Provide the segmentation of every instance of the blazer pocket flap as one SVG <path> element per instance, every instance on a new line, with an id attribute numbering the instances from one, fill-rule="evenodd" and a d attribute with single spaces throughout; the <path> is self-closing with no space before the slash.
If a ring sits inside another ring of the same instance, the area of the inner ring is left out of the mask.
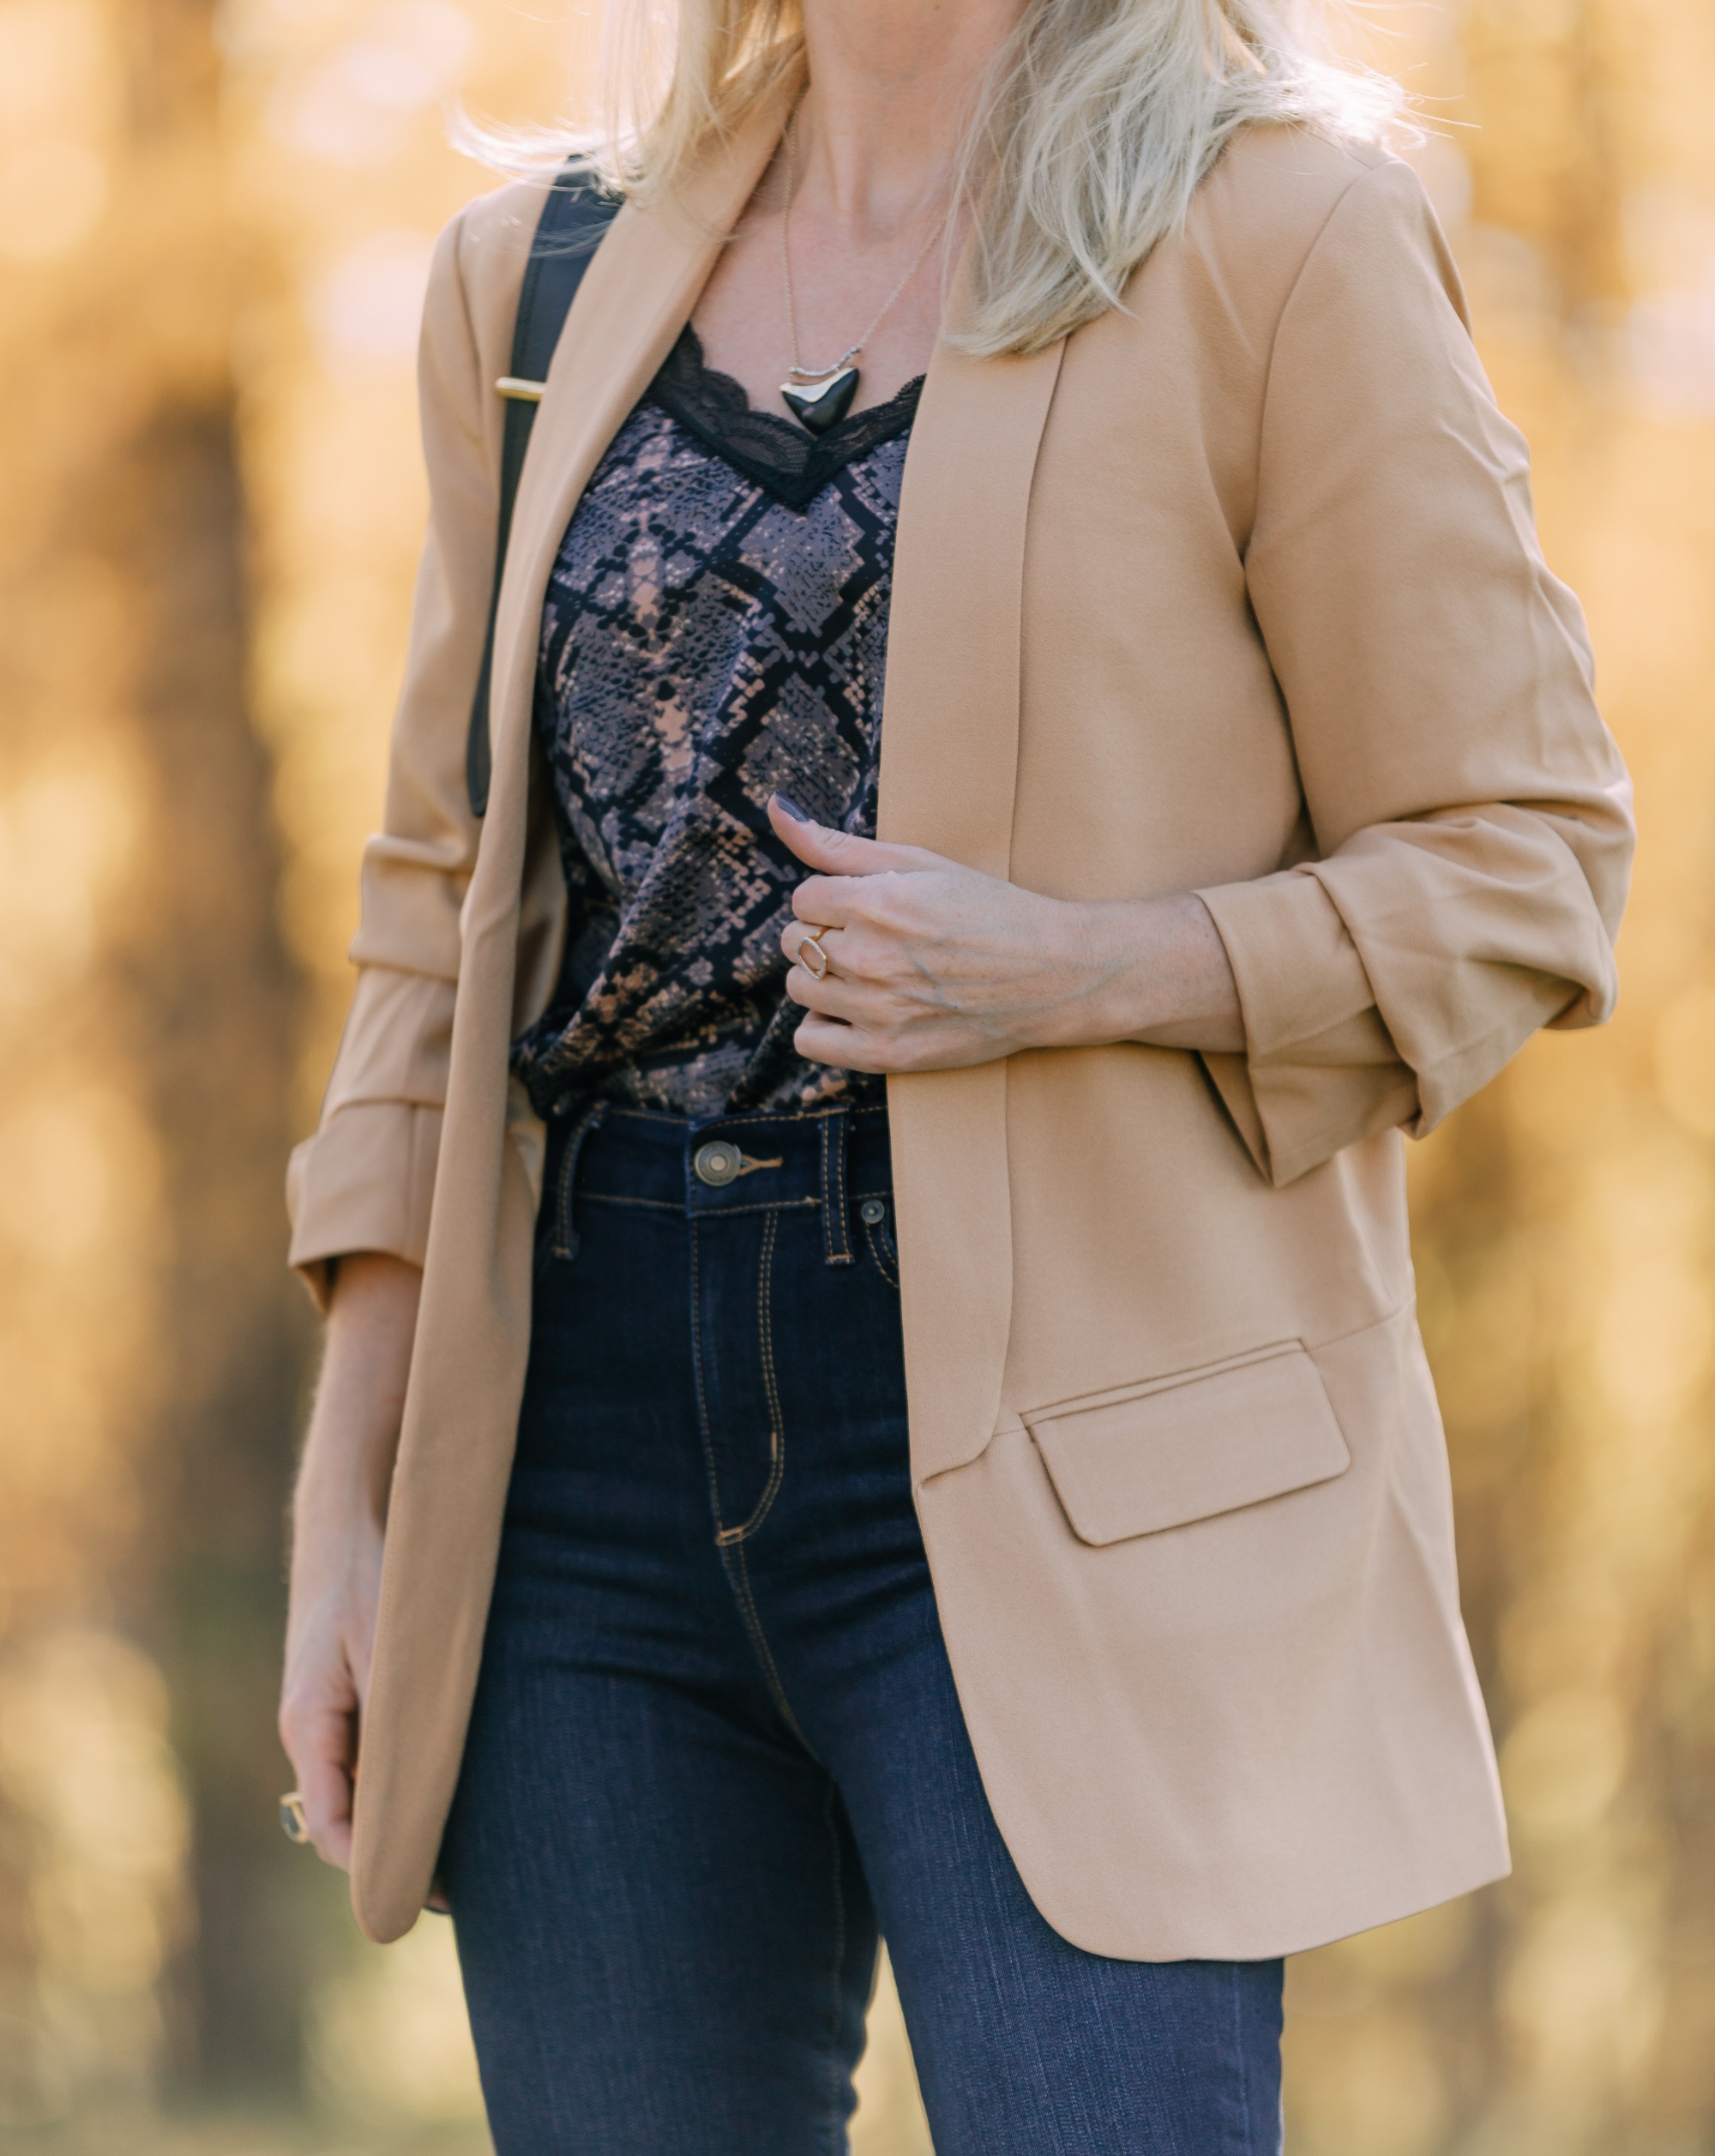
<path id="1" fill-rule="evenodd" d="M 1295 1343 L 1234 1364 L 1024 1416 L 1073 1528 L 1081 1540 L 1097 1546 L 1160 1531 L 1259 1503 L 1339 1476 L 1349 1466 L 1351 1456 L 1315 1364 L 1302 1346 Z"/>

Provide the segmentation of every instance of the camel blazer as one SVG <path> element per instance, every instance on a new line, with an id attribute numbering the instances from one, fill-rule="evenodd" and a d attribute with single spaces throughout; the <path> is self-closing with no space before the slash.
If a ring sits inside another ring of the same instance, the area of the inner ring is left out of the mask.
<path id="1" fill-rule="evenodd" d="M 1582 617 L 1537 549 L 1522 438 L 1497 413 L 1468 337 L 1456 273 L 1414 175 L 1387 155 L 1268 129 L 1237 139 L 1114 310 L 1027 358 L 934 354 L 905 465 L 888 656 L 879 829 L 1037 890 L 1082 900 L 1200 891 L 1231 956 L 1248 1042 L 1242 1057 L 1118 1044 L 889 1080 L 914 1489 L 959 1694 L 996 1816 L 1037 1906 L 1079 1947 L 1128 1959 L 1268 1957 L 1397 1918 L 1498 1876 L 1508 1863 L 1492 1748 L 1459 1611 L 1445 1443 L 1414 1315 L 1401 1134 L 1428 1130 L 1494 1075 L 1536 1028 L 1604 1018 L 1632 835 L 1625 771 L 1594 707 Z M 389 1250 L 424 1265 L 421 1314 L 391 1497 L 376 1656 L 361 1737 L 352 1894 L 363 1929 L 388 1940 L 412 1924 L 434 1871 L 478 1671 L 526 1363 L 542 1132 L 508 1079 L 508 1043 L 549 1000 L 567 909 L 531 718 L 539 617 L 551 562 L 593 468 L 676 338 L 779 136 L 775 109 L 714 157 L 677 208 L 624 209 L 593 260 L 557 350 L 524 473 L 497 622 L 491 805 L 479 825 L 466 805 L 463 744 L 490 580 L 502 409 L 516 296 L 539 195 L 510 185 L 461 212 L 441 239 L 426 304 L 420 384 L 432 503 L 383 828 L 365 853 L 357 996 L 318 1131 L 292 1160 L 293 1258 L 315 1284 L 340 1251 Z"/>

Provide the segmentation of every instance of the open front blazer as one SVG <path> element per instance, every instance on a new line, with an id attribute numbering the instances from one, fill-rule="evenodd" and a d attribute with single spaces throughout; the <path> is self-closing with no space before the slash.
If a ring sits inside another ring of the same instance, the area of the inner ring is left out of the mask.
<path id="1" fill-rule="evenodd" d="M 1496 1072 L 1536 1028 L 1604 1018 L 1631 841 L 1626 774 L 1594 708 L 1581 615 L 1537 549 L 1522 439 L 1496 412 L 1469 339 L 1455 271 L 1414 176 L 1388 156 L 1273 128 L 1236 139 L 1116 310 L 1033 357 L 976 360 L 937 349 L 910 441 L 898 535 L 883 727 L 880 830 L 1044 892 L 1086 900 L 1198 890 L 1231 955 L 1246 1026 L 1243 1057 L 1111 1045 L 889 1080 L 914 1485 L 948 1648 L 989 1798 L 1030 1893 L 1050 1924 L 1084 1948 L 1134 1959 L 1271 1957 L 1400 1916 L 1497 1876 L 1508 1861 L 1490 1741 L 1459 1614 L 1445 1446 L 1414 1315 L 1401 1133 L 1427 1131 Z M 294 1258 L 315 1284 L 340 1252 L 377 1249 L 424 1264 L 421 1315 L 388 1522 L 378 1640 L 361 1742 L 353 1891 L 359 1922 L 382 1940 L 412 1923 L 434 1870 L 477 1674 L 526 1363 L 542 1133 L 508 1079 L 508 1042 L 548 1002 L 564 936 L 565 896 L 531 735 L 533 675 L 546 575 L 581 489 L 677 334 L 778 138 L 776 107 L 714 157 L 678 208 L 624 209 L 592 262 L 556 357 L 524 473 L 499 614 L 492 695 L 493 792 L 481 826 L 467 811 L 462 752 L 491 571 L 503 372 L 538 194 L 511 186 L 470 206 L 442 238 L 426 306 L 421 394 L 433 502 L 383 828 L 365 854 L 358 993 L 318 1132 L 293 1158 Z"/>

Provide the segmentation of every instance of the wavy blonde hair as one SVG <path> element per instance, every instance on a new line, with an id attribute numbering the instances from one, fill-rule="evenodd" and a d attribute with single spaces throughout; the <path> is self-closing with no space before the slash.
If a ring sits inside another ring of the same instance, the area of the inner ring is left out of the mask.
<path id="1" fill-rule="evenodd" d="M 1120 304 L 1125 280 L 1155 245 L 1182 226 L 1194 192 L 1235 131 L 1256 122 L 1294 124 L 1339 140 L 1375 142 L 1399 125 L 1405 99 L 1390 78 L 1333 58 L 1317 0 L 1029 0 L 988 72 L 960 154 L 957 188 L 976 207 L 971 303 L 956 343 L 977 356 L 1032 352 Z M 579 146 L 622 193 L 642 202 L 671 194 L 689 171 L 803 65 L 803 38 L 798 0 L 675 0 L 665 14 L 656 0 L 609 0 L 601 131 Z M 488 160 L 512 171 L 536 169 L 573 146 L 569 137 L 476 137 Z"/>

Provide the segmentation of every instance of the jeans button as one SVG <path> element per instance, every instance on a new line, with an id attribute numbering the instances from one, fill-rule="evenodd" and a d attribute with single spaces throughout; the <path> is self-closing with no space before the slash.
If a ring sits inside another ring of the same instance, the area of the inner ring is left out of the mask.
<path id="1" fill-rule="evenodd" d="M 864 1223 L 871 1226 L 880 1225 L 886 1217 L 886 1207 L 884 1201 L 879 1199 L 871 1198 L 863 1201 L 859 1208 L 860 1219 Z"/>
<path id="2" fill-rule="evenodd" d="M 707 1185 L 718 1188 L 731 1184 L 741 1172 L 742 1158 L 738 1146 L 729 1141 L 717 1140 L 702 1144 L 694 1154 L 692 1165 L 697 1177 Z"/>

